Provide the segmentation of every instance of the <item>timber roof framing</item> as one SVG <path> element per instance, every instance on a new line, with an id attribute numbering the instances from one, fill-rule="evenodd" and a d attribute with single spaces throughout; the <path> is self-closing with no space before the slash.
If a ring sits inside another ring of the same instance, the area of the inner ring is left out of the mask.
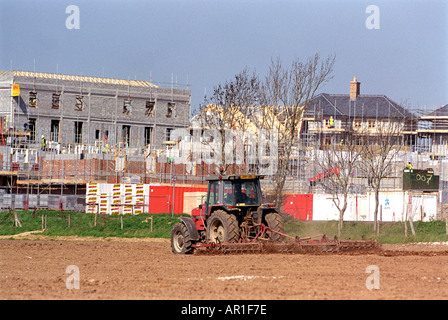
<path id="1" fill-rule="evenodd" d="M 126 85 L 140 87 L 148 87 L 157 88 L 158 86 L 146 81 L 131 80 L 117 79 L 96 77 L 84 76 L 68 75 L 48 73 L 36 72 L 24 71 L 10 70 L 8 71 L 0 71 L 0 76 L 14 76 L 19 77 L 38 78 L 71 81 L 76 81 L 88 83 L 99 83 L 121 85 Z"/>

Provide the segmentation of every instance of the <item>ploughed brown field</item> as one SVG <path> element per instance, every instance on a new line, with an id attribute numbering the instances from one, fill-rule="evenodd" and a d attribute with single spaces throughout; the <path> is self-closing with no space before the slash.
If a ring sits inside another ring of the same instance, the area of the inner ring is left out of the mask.
<path id="1" fill-rule="evenodd" d="M 224 254 L 206 254 L 198 252 L 192 255 L 173 255 L 168 239 L 105 239 L 68 237 L 60 238 L 29 235 L 25 238 L 12 240 L 8 237 L 0 237 L 0 299 L 96 299 L 155 299 L 172 300 L 185 299 L 189 300 L 240 299 L 254 300 L 339 299 L 448 299 L 448 246 L 429 244 L 383 245 L 380 252 L 365 254 Z M 76 273 L 73 268 L 79 270 L 79 290 L 74 287 Z M 370 282 L 379 288 L 367 289 Z"/>

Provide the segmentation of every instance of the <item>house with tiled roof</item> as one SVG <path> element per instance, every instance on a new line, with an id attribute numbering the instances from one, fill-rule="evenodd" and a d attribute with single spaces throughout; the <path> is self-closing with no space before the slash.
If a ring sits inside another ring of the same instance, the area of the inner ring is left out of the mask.
<path id="1" fill-rule="evenodd" d="M 316 96 L 308 103 L 304 113 L 301 135 L 303 147 L 307 144 L 311 147 L 318 145 L 328 145 L 334 143 L 340 143 L 348 133 L 359 135 L 376 135 L 382 123 L 395 123 L 400 125 L 400 134 L 402 138 L 400 143 L 407 145 L 413 145 L 417 134 L 417 129 L 418 117 L 414 114 L 399 104 L 382 94 L 374 95 L 362 95 L 360 92 L 360 83 L 355 76 L 350 83 L 350 91 L 346 94 L 334 94 L 322 93 Z"/>
<path id="2" fill-rule="evenodd" d="M 418 128 L 418 134 L 420 139 L 424 139 L 428 140 L 427 145 L 430 145 L 424 151 L 430 152 L 434 156 L 446 156 L 448 153 L 448 104 L 447 104 L 425 115 L 421 116 Z"/>

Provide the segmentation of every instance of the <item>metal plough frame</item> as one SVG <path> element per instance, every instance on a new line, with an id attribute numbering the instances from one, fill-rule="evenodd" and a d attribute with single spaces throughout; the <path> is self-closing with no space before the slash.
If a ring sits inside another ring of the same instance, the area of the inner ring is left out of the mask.
<path id="1" fill-rule="evenodd" d="M 379 247 L 378 242 L 371 240 L 339 240 L 336 236 L 331 241 L 325 234 L 316 240 L 310 237 L 303 238 L 290 236 L 272 229 L 261 223 L 259 232 L 253 239 L 249 240 L 241 241 L 237 243 L 199 243 L 193 244 L 193 247 L 198 248 L 216 249 L 223 253 L 312 253 L 328 253 L 351 252 L 362 252 L 366 250 L 373 250 Z M 264 237 L 267 232 L 277 233 L 291 241 L 286 241 L 276 242 Z"/>

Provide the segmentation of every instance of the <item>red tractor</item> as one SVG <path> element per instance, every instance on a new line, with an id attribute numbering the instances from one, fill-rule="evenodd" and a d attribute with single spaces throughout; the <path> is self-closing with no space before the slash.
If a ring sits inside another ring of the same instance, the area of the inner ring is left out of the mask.
<path id="1" fill-rule="evenodd" d="M 191 217 L 180 217 L 181 221 L 175 224 L 171 233 L 171 246 L 174 254 L 188 254 L 193 252 L 196 247 L 215 247 L 224 244 L 246 244 L 251 242 L 255 239 L 269 240 L 278 242 L 283 240 L 283 221 L 273 204 L 264 204 L 259 180 L 264 177 L 257 175 L 223 175 L 208 178 L 208 188 L 205 203 L 194 209 Z"/>
<path id="2" fill-rule="evenodd" d="M 174 254 L 190 254 L 197 248 L 216 248 L 224 253 L 233 252 L 239 253 L 248 252 L 328 253 L 352 251 L 361 252 L 365 251 L 378 250 L 379 246 L 376 240 L 340 240 L 336 237 L 329 239 L 325 234 L 318 238 L 306 237 L 302 238 L 298 236 L 294 237 L 283 233 L 283 222 L 274 205 L 263 203 L 260 181 L 264 176 L 250 175 L 223 175 L 216 177 L 208 178 L 208 190 L 205 203 L 193 210 L 191 217 L 180 217 L 181 221 L 175 224 L 171 233 L 171 246 Z"/>

